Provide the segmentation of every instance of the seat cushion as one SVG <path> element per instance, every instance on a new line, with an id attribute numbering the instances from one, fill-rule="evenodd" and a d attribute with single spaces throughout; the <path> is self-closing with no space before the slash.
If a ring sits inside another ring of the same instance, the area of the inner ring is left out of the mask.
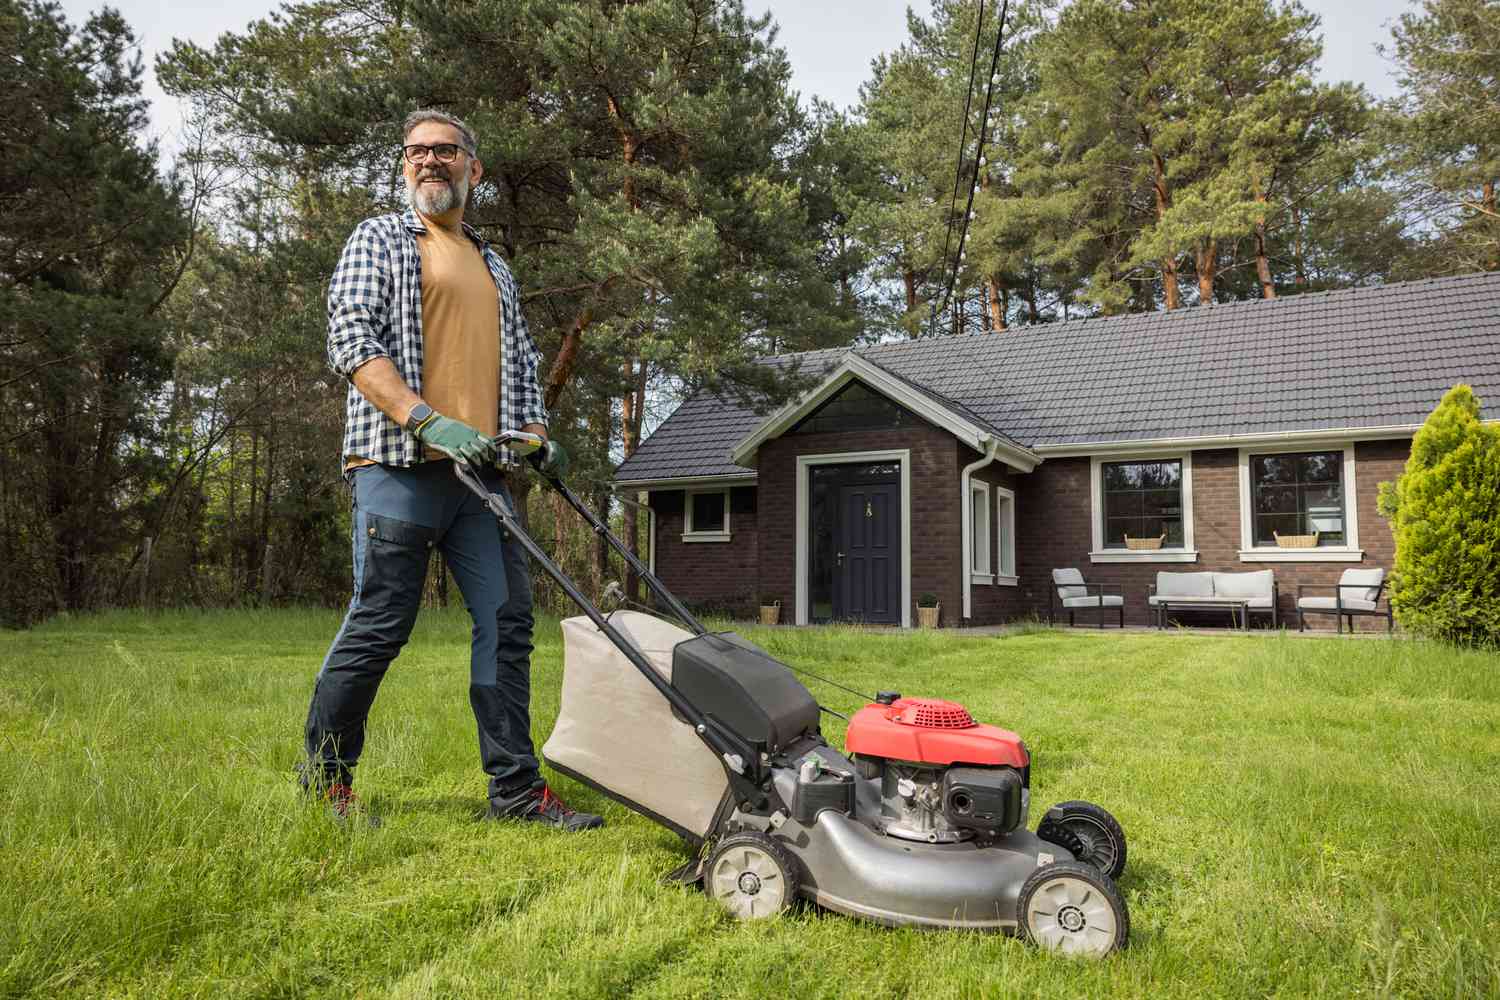
<path id="1" fill-rule="evenodd" d="M 1351 604 L 1351 598 L 1372 602 L 1377 600 L 1381 583 L 1383 582 L 1385 571 L 1383 568 L 1345 570 L 1340 579 L 1340 593 L 1346 605 Z M 1352 584 L 1366 586 L 1364 591 L 1348 588 Z"/>
<path id="2" fill-rule="evenodd" d="M 1298 609 L 1314 611 L 1338 611 L 1335 597 L 1312 596 L 1300 598 L 1297 603 Z M 1377 606 L 1375 601 L 1346 596 L 1357 592 L 1348 590 L 1342 601 L 1343 609 L 1352 610 L 1375 611 Z"/>
<path id="3" fill-rule="evenodd" d="M 1101 596 L 1066 597 L 1062 601 L 1063 607 L 1068 608 L 1101 607 Z M 1118 595 L 1102 595 L 1102 607 L 1118 607 L 1123 605 L 1123 597 Z"/>
<path id="4" fill-rule="evenodd" d="M 1214 573 L 1210 572 L 1180 573 L 1158 572 L 1156 588 L 1157 594 L 1164 597 L 1214 597 Z"/>
<path id="5" fill-rule="evenodd" d="M 1235 598 L 1269 598 L 1274 584 L 1274 570 L 1246 572 L 1213 572 L 1214 591 L 1217 596 Z"/>
<path id="6" fill-rule="evenodd" d="M 1087 596 L 1084 578 L 1079 570 L 1075 568 L 1065 568 L 1052 570 L 1052 578 L 1057 588 L 1058 596 L 1065 601 L 1074 598 L 1079 598 Z"/>

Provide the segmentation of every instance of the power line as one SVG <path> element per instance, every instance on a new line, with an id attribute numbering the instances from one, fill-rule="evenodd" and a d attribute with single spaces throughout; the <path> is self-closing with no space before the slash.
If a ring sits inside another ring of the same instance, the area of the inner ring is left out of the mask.
<path id="1" fill-rule="evenodd" d="M 941 308 L 934 310 L 932 314 L 932 322 L 934 326 L 938 312 L 946 312 L 953 292 L 961 262 L 974 200 L 980 166 L 984 158 L 984 152 L 989 124 L 988 116 L 997 76 L 998 58 L 1002 49 L 1005 21 L 1008 11 L 1008 0 L 1002 0 L 996 39 L 992 54 L 991 64 L 972 175 L 955 258 Z M 967 134 L 969 99 L 972 93 L 972 76 L 973 66 L 971 62 L 970 95 L 966 95 L 964 130 L 965 138 Z M 975 48 L 977 52 L 979 33 L 982 28 L 983 0 L 981 0 L 979 23 L 976 28 Z M 959 164 L 960 177 L 962 170 L 962 150 L 961 146 Z M 947 240 L 945 239 L 944 259 L 947 260 Z M 951 235 L 951 204 L 949 230 Z"/>
<path id="2" fill-rule="evenodd" d="M 970 111 L 977 58 L 982 32 L 985 0 L 979 0 L 975 34 L 971 52 L 970 74 L 965 95 L 965 103 L 961 123 L 961 134 L 957 154 L 954 189 L 950 199 L 950 207 L 945 235 L 945 244 L 941 259 L 946 263 L 953 229 L 953 213 L 962 179 Z M 935 329 L 936 311 L 931 313 L 930 330 Z"/>

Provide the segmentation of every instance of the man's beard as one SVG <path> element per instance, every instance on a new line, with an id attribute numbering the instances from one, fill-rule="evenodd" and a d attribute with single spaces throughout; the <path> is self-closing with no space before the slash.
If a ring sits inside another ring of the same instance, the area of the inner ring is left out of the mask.
<path id="1" fill-rule="evenodd" d="M 444 175 L 427 173 L 419 176 L 415 183 L 407 182 L 408 202 L 418 211 L 429 217 L 443 214 L 463 205 L 469 191 L 469 179 L 466 171 L 456 183 Z M 423 182 L 430 177 L 445 181 L 443 188 L 434 189 Z"/>

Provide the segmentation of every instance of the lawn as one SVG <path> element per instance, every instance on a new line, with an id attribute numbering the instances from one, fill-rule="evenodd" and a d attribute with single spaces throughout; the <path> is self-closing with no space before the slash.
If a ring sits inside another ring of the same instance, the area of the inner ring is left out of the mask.
<path id="1" fill-rule="evenodd" d="M 1130 865 L 1120 884 L 1132 912 L 1132 946 L 1102 963 L 1069 962 L 998 935 L 890 930 L 808 910 L 771 922 L 737 926 L 701 895 L 659 881 L 687 855 L 673 835 L 564 779 L 555 783 L 566 798 L 608 817 L 606 829 L 573 838 L 513 824 L 477 823 L 484 792 L 467 698 L 467 624 L 461 612 L 427 612 L 377 700 L 359 785 L 385 826 L 340 830 L 298 797 L 291 776 L 313 673 L 338 622 L 334 612 L 102 615 L 0 634 L 0 873 L 0 996 L 266 997 L 321 996 L 734 996 L 921 997 L 1500 996 L 1500 867 L 1493 862 L 1500 823 L 1500 657 L 1410 642 L 1036 630 L 1003 638 L 842 630 L 747 630 L 776 654 L 859 688 L 958 698 L 980 719 L 1021 731 L 1034 753 L 1033 814 L 1058 799 L 1089 798 L 1113 810 L 1130 836 Z M 555 621 L 539 623 L 534 712 L 539 746 L 556 712 L 562 655 Z M 855 708 L 854 698 L 814 680 L 809 686 L 831 708 Z"/>

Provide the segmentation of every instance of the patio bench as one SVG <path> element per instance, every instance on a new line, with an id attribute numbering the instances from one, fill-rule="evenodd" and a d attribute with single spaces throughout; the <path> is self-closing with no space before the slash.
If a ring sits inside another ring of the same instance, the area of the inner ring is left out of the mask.
<path id="1" fill-rule="evenodd" d="M 1248 630 L 1250 612 L 1269 613 L 1273 629 L 1278 625 L 1278 589 L 1273 570 L 1238 572 L 1157 573 L 1157 583 L 1149 587 L 1148 604 L 1156 610 L 1158 628 L 1164 628 L 1167 614 L 1171 611 L 1224 609 L 1238 615 L 1237 624 Z"/>

